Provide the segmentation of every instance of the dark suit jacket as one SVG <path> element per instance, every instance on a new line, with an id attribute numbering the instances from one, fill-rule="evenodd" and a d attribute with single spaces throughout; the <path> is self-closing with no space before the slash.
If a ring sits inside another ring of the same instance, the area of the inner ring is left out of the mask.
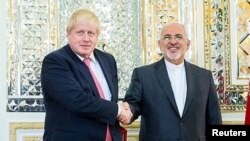
<path id="1" fill-rule="evenodd" d="M 118 96 L 118 83 L 116 63 L 112 55 L 100 51 L 96 49 L 94 50 L 94 54 L 100 65 L 104 73 L 112 95 L 112 102 L 109 102 L 100 98 L 98 91 L 87 67 L 75 54 L 68 45 L 67 45 L 47 55 L 43 61 L 41 75 L 41 80 L 44 97 L 44 100 L 46 111 L 44 141 L 104 141 L 105 139 L 107 124 L 109 124 L 112 136 L 114 141 L 121 141 L 121 135 L 119 131 L 119 124 L 117 120 L 118 104 L 117 106 Z"/>
<path id="2" fill-rule="evenodd" d="M 182 118 L 180 117 L 169 78 L 163 58 L 161 60 L 153 64 L 134 69 L 130 86 L 125 96 L 125 101 L 129 102 L 134 117 L 133 121 L 141 115 L 140 141 L 200 141 L 205 140 L 205 134 L 206 126 L 210 124 L 221 124 L 222 122 L 219 104 L 211 72 L 209 71 L 189 63 L 185 61 L 185 65 L 187 85 L 187 95 Z"/>

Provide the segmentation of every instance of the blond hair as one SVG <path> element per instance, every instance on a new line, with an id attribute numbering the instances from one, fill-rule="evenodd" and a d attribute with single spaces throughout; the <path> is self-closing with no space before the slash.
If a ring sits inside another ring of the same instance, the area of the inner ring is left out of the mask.
<path id="1" fill-rule="evenodd" d="M 93 24 L 96 28 L 97 35 L 101 34 L 100 33 L 101 28 L 100 27 L 100 22 L 97 16 L 91 11 L 87 9 L 80 9 L 76 11 L 71 15 L 71 16 L 68 23 L 67 27 L 66 31 L 67 29 L 67 34 L 69 34 L 76 24 L 77 24 L 83 21 L 87 21 Z"/>

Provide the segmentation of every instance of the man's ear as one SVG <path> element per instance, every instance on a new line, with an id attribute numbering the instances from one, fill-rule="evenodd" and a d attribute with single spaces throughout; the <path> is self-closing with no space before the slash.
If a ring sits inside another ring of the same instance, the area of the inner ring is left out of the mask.
<path id="1" fill-rule="evenodd" d="M 160 40 L 158 40 L 158 45 L 160 48 Z"/>
<path id="2" fill-rule="evenodd" d="M 187 42 L 187 48 L 189 49 L 191 42 L 189 39 Z"/>

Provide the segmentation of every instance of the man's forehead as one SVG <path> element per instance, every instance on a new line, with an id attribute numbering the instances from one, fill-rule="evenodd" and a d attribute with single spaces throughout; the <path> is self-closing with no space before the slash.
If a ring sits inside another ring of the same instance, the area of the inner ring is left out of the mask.
<path id="1" fill-rule="evenodd" d="M 184 37 L 185 33 L 185 32 L 183 28 L 174 28 L 169 27 L 165 28 L 162 32 L 162 35 L 166 35 L 166 34 L 174 36 L 175 35 L 183 35 Z"/>

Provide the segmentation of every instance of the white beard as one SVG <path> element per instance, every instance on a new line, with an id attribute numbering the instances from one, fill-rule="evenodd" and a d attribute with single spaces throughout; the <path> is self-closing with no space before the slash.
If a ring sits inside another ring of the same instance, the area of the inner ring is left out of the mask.
<path id="1" fill-rule="evenodd" d="M 181 51 L 179 50 L 174 53 L 168 52 L 167 51 L 166 56 L 171 60 L 178 60 L 181 56 Z"/>

